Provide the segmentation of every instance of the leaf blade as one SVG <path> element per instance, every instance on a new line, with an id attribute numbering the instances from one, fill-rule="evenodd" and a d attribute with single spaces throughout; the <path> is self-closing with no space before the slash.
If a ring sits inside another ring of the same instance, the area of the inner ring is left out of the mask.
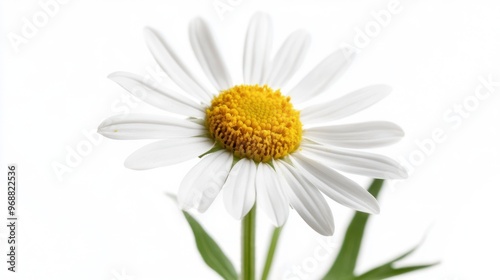
<path id="1" fill-rule="evenodd" d="M 379 280 L 385 279 L 403 274 L 414 271 L 431 267 L 440 263 L 438 262 L 434 263 L 421 265 L 408 266 L 399 268 L 395 268 L 391 267 L 390 269 L 386 270 L 381 270 L 374 272 L 373 270 L 364 274 L 353 279 L 358 280 Z"/>
<path id="2" fill-rule="evenodd" d="M 238 280 L 238 275 L 233 265 L 221 249 L 208 233 L 204 229 L 190 214 L 185 211 L 182 211 L 185 217 L 192 230 L 198 250 L 205 263 L 217 273 L 224 279 L 229 280 Z"/>
<path id="3" fill-rule="evenodd" d="M 323 278 L 324 280 L 339 279 L 346 280 L 351 279 L 355 279 L 355 275 L 354 273 L 366 225 L 370 215 L 366 213 L 356 212 L 349 225 L 346 231 L 343 243 L 339 252 L 331 268 Z M 368 190 L 376 199 L 380 192 L 385 181 L 381 179 L 374 179 Z"/>
<path id="4" fill-rule="evenodd" d="M 396 262 L 405 258 L 417 250 L 420 245 L 420 243 L 406 252 L 395 258 L 387 262 L 360 275 L 355 278 L 357 280 L 367 280 L 384 279 L 395 276 L 414 271 L 430 267 L 438 264 L 439 262 L 428 264 L 419 265 L 407 266 L 397 268 L 393 267 Z"/>

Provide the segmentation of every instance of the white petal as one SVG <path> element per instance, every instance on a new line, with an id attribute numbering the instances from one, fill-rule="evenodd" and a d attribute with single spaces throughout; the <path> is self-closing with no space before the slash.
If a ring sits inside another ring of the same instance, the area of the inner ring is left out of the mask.
<path id="1" fill-rule="evenodd" d="M 402 179 L 408 177 L 406 170 L 396 161 L 384 156 L 370 153 L 344 149 L 340 148 L 332 148 L 320 145 L 303 143 L 301 146 L 303 155 L 315 160 L 320 161 L 333 168 L 347 172 L 375 178 L 386 179 Z"/>
<path id="2" fill-rule="evenodd" d="M 206 22 L 200 18 L 196 18 L 190 23 L 189 30 L 190 40 L 192 48 L 203 70 L 215 87 L 219 90 L 224 90 L 233 86 L 231 77 L 220 53 L 211 31 Z"/>
<path id="3" fill-rule="evenodd" d="M 257 207 L 263 210 L 270 219 L 273 224 L 277 227 L 282 226 L 287 220 L 289 212 L 289 204 L 288 200 L 284 194 L 282 189 L 282 185 L 276 172 L 269 164 L 264 163 L 260 163 L 257 168 L 256 179 Z"/>
<path id="4" fill-rule="evenodd" d="M 322 192 L 333 200 L 345 206 L 361 211 L 369 213 L 379 213 L 380 209 L 377 200 L 366 190 L 358 184 L 337 172 L 332 169 L 327 167 L 321 163 L 310 159 L 304 156 L 300 153 L 296 153 L 290 157 L 294 166 L 299 169 L 302 174 Z"/>
<path id="5" fill-rule="evenodd" d="M 391 89 L 388 85 L 373 85 L 355 91 L 337 99 L 329 102 L 308 106 L 301 111 L 301 120 L 304 124 L 323 123 L 343 118 L 349 116 L 365 109 L 376 103 L 385 97 L 390 93 Z"/>
<path id="6" fill-rule="evenodd" d="M 291 96 L 294 103 L 299 102 L 303 102 L 312 98 L 324 91 L 346 71 L 353 61 L 354 53 L 352 52 L 347 53 L 346 51 L 341 49 L 336 51 L 327 57 L 313 69 L 292 89 L 287 94 Z"/>
<path id="7" fill-rule="evenodd" d="M 351 124 L 326 126 L 309 128 L 304 130 L 304 138 L 309 139 L 322 144 L 326 144 L 349 148 L 368 148 L 384 146 L 392 144 L 400 140 L 404 135 L 404 131 L 397 125 L 391 122 L 379 121 L 372 122 L 355 123 Z"/>
<path id="8" fill-rule="evenodd" d="M 333 235 L 334 229 L 333 217 L 331 210 L 322 194 L 292 166 L 282 161 L 275 161 L 275 167 L 288 183 L 284 189 L 289 199 L 292 206 L 309 226 L 322 235 Z"/>
<path id="9" fill-rule="evenodd" d="M 250 21 L 247 32 L 245 43 L 243 62 L 243 70 L 244 82 L 247 84 L 263 84 L 263 75 L 265 75 L 265 70 L 269 63 L 270 52 L 272 45 L 272 28 L 271 19 L 268 14 L 260 13 L 256 13 Z"/>
<path id="10" fill-rule="evenodd" d="M 310 36 L 308 33 L 302 30 L 298 30 L 291 34 L 285 41 L 278 51 L 272 63 L 270 72 L 266 81 L 269 86 L 276 89 L 281 88 L 286 85 L 286 83 L 296 72 L 303 62 L 311 41 Z"/>
<path id="11" fill-rule="evenodd" d="M 195 207 L 199 212 L 204 212 L 207 210 L 219 193 L 228 175 L 232 162 L 232 155 L 225 150 L 221 150 L 204 156 L 199 163 L 192 168 L 183 179 L 180 185 L 178 195 L 178 201 L 182 210 L 188 210 Z"/>
<path id="12" fill-rule="evenodd" d="M 117 83 L 136 97 L 151 105 L 166 111 L 188 116 L 203 118 L 205 114 L 204 110 L 201 105 L 194 102 L 178 93 L 177 93 L 172 90 L 148 84 L 139 76 L 131 73 L 121 72 L 116 72 L 109 75 L 108 78 L 109 78 Z"/>
<path id="13" fill-rule="evenodd" d="M 174 164 L 198 157 L 199 156 L 210 149 L 213 145 L 213 141 L 206 137 L 193 137 L 189 138 L 180 138 L 165 140 L 161 140 L 147 145 L 141 148 L 132 154 L 126 159 L 125 164 L 126 167 L 131 169 L 140 170 L 150 169 Z"/>
<path id="14" fill-rule="evenodd" d="M 234 218 L 239 219 L 243 218 L 251 209 L 254 206 L 256 193 L 255 190 L 255 179 L 257 167 L 253 160 L 244 159 L 240 159 L 233 167 L 231 170 L 224 186 L 224 202 L 227 210 Z"/>
<path id="15" fill-rule="evenodd" d="M 210 90 L 200 83 L 184 64 L 176 55 L 172 49 L 163 38 L 156 33 L 152 28 L 144 28 L 144 34 L 145 40 L 148 47 L 156 61 L 175 83 L 187 93 L 192 94 L 200 100 L 207 104 L 210 102 L 211 98 Z"/>
<path id="16" fill-rule="evenodd" d="M 178 119 L 166 116 L 148 115 L 136 115 L 131 114 L 127 115 L 119 115 L 113 116 L 103 121 L 98 128 L 98 133 L 106 137 L 113 139 L 127 140 L 144 139 L 163 139 L 184 137 L 184 138 L 202 135 L 206 133 L 206 128 L 199 124 L 183 119 Z"/>

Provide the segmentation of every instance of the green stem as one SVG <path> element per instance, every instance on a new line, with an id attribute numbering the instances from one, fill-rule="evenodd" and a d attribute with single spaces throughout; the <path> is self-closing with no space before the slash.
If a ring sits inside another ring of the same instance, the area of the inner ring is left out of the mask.
<path id="1" fill-rule="evenodd" d="M 255 230 L 256 214 L 256 210 L 255 205 L 243 219 L 242 222 L 242 273 L 242 280 L 255 280 Z"/>
<path id="2" fill-rule="evenodd" d="M 262 275 L 261 280 L 267 280 L 272 266 L 272 262 L 273 262 L 276 249 L 281 232 L 281 231 L 283 227 L 279 227 L 274 229 L 268 251 L 264 268 Z"/>

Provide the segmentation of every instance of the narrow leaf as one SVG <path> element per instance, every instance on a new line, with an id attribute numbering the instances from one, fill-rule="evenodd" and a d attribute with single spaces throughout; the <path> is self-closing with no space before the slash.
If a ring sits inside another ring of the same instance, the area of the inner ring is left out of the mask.
<path id="1" fill-rule="evenodd" d="M 361 246 L 362 240 L 367 222 L 370 215 L 366 213 L 356 212 L 346 231 L 343 243 L 341 248 L 334 263 L 323 279 L 328 280 L 335 279 L 344 280 L 355 279 L 355 275 L 354 273 Z M 368 190 L 376 199 L 383 185 L 384 180 L 380 179 L 374 179 Z"/>
<path id="2" fill-rule="evenodd" d="M 369 280 L 384 279 L 406 273 L 430 267 L 435 265 L 439 263 L 434 263 L 430 264 L 409 266 L 405 267 L 395 268 L 394 265 L 396 262 L 406 257 L 414 252 L 420 245 L 420 244 L 401 255 L 386 263 L 363 274 L 355 278 L 357 280 Z"/>
<path id="3" fill-rule="evenodd" d="M 276 252 L 276 248 L 278 243 L 283 226 L 282 227 L 278 227 L 274 229 L 272 235 L 270 244 L 268 250 L 267 256 L 262 275 L 261 280 L 267 280 L 269 276 L 274 258 L 275 252 Z"/>
<path id="4" fill-rule="evenodd" d="M 399 268 L 395 268 L 391 267 L 386 269 L 382 269 L 382 267 L 378 268 L 377 271 L 371 271 L 355 278 L 353 279 L 358 280 L 381 280 L 386 279 L 390 277 L 396 276 L 414 271 L 427 268 L 439 264 L 437 263 L 431 263 L 433 264 L 420 265 L 403 267 Z"/>
<path id="5" fill-rule="evenodd" d="M 238 276 L 236 270 L 231 262 L 217 244 L 211 237 L 196 220 L 187 212 L 183 211 L 183 213 L 191 228 L 194 235 L 196 244 L 199 252 L 206 264 L 216 272 L 224 279 L 229 280 L 237 280 Z"/>

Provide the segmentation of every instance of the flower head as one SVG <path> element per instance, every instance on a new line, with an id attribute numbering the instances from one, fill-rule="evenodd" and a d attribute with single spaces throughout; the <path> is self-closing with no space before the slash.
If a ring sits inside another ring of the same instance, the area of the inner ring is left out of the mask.
<path id="1" fill-rule="evenodd" d="M 372 213 L 379 213 L 378 203 L 365 189 L 337 171 L 387 179 L 406 177 L 406 171 L 395 161 L 383 156 L 355 150 L 392 144 L 404 136 L 401 128 L 390 122 L 370 122 L 336 125 L 330 123 L 358 112 L 376 103 L 390 92 L 390 87 L 383 85 L 368 86 L 331 101 L 308 106 L 301 106 L 325 91 L 351 64 L 353 56 L 338 50 L 329 55 L 289 90 L 282 90 L 303 62 L 310 43 L 310 36 L 304 31 L 295 31 L 283 43 L 274 58 L 270 59 L 272 36 L 271 19 L 263 13 L 257 13 L 250 21 L 245 42 L 243 62 L 244 84 L 234 84 L 210 29 L 203 19 L 194 19 L 189 27 L 190 42 L 195 55 L 213 88 L 209 87 L 192 74 L 166 41 L 150 28 L 145 29 L 146 42 L 157 62 L 182 91 L 182 93 L 143 81 L 139 76 L 118 71 L 109 77 L 137 97 L 158 108 L 184 117 L 178 118 L 163 116 L 141 115 L 114 116 L 104 121 L 99 128 L 100 134 L 115 139 L 163 139 L 145 146 L 134 153 L 126 160 L 125 165 L 133 169 L 148 169 L 174 164 L 197 157 L 202 158 L 185 176 L 179 189 L 178 200 L 184 210 L 195 208 L 204 213 L 222 189 L 225 206 L 231 215 L 240 220 L 256 203 L 276 226 L 284 225 L 291 205 L 316 232 L 330 236 L 334 230 L 333 216 L 323 194 L 339 203 L 357 210 Z"/>
<path id="2" fill-rule="evenodd" d="M 289 97 L 282 95 L 279 90 L 275 91 L 267 86 L 251 85 L 238 85 L 222 92 L 212 100 L 212 104 L 206 111 L 206 124 L 211 136 L 220 146 L 225 148 L 239 158 L 247 158 L 259 162 L 269 162 L 273 159 L 279 159 L 294 152 L 300 145 L 302 138 L 302 125 L 300 121 L 300 112 L 294 109 Z"/>

